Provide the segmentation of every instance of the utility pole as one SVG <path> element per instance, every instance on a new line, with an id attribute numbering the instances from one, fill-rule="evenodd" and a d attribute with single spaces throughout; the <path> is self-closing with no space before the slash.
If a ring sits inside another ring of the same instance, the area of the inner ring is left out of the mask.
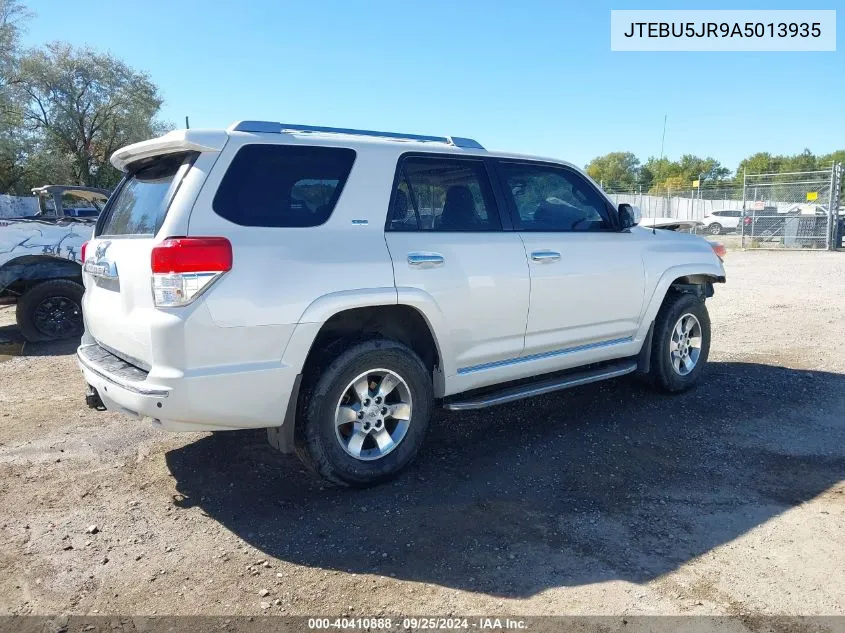
<path id="1" fill-rule="evenodd" d="M 745 227 L 746 205 L 747 177 L 747 169 L 744 169 L 743 176 L 743 190 L 742 197 L 743 195 L 742 205 L 742 220 L 741 224 L 742 228 L 741 233 L 741 248 L 744 249 L 745 247 Z M 753 217 L 752 220 L 753 223 Z M 753 231 L 753 225 L 752 228 Z"/>

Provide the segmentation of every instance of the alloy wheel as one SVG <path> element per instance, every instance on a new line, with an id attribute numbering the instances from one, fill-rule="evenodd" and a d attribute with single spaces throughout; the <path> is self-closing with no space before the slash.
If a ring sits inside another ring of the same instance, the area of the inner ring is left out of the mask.
<path id="1" fill-rule="evenodd" d="M 335 428 L 337 440 L 345 452 L 353 458 L 364 461 L 380 459 L 395 449 L 406 436 L 411 421 L 412 405 L 410 390 L 405 380 L 395 372 L 387 369 L 373 369 L 361 374 L 351 381 L 345 389 L 337 405 L 335 415 Z"/>

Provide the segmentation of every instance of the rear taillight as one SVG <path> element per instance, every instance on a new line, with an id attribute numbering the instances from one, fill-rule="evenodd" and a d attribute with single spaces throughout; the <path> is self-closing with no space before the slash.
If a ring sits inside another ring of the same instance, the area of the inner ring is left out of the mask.
<path id="1" fill-rule="evenodd" d="M 174 237 L 166 239 L 152 249 L 151 258 L 153 296 L 156 307 L 179 307 L 189 304 L 223 274 L 232 269 L 232 250 L 230 242 L 224 237 Z"/>
<path id="2" fill-rule="evenodd" d="M 710 245 L 717 257 L 722 261 L 726 255 L 726 248 L 723 244 L 716 242 L 711 242 Z"/>
<path id="3" fill-rule="evenodd" d="M 745 217 L 744 220 L 744 224 L 746 225 L 750 225 L 752 222 L 752 218 L 750 217 Z"/>
<path id="4" fill-rule="evenodd" d="M 87 241 L 83 243 L 81 247 L 80 252 L 81 261 L 84 263 L 86 259 L 86 255 L 87 247 L 89 242 Z"/>

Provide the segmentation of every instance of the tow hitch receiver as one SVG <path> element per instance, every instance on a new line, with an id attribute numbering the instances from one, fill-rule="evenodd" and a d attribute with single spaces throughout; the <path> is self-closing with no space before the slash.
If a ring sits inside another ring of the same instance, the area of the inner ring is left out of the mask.
<path id="1" fill-rule="evenodd" d="M 106 408 L 99 395 L 96 389 L 92 386 L 88 384 L 88 390 L 86 394 L 85 399 L 86 403 L 89 408 L 94 409 L 98 411 L 105 411 Z"/>

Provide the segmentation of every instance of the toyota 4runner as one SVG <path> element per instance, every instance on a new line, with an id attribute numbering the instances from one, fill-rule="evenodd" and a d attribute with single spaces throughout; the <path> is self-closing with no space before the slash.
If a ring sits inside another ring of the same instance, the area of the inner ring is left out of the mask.
<path id="1" fill-rule="evenodd" d="M 709 354 L 710 323 L 704 301 L 726 274 L 710 243 L 696 236 L 637 227 L 636 208 L 614 205 L 580 169 L 560 161 L 488 151 L 471 139 L 242 121 L 223 131 L 181 130 L 118 150 L 110 160 L 125 174 L 84 249 L 84 334 L 78 354 L 91 406 L 152 418 L 155 424 L 172 431 L 213 431 L 267 427 L 270 442 L 284 452 L 295 452 L 325 479 L 358 487 L 386 480 L 405 467 L 419 450 L 436 403 L 454 411 L 476 409 L 637 372 L 667 392 L 683 392 L 698 381 Z"/>

